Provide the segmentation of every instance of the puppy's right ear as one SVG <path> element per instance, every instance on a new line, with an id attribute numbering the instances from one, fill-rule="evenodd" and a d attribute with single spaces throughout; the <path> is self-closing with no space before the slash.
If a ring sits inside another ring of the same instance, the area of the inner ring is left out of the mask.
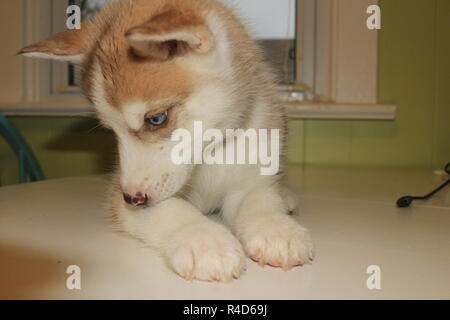
<path id="1" fill-rule="evenodd" d="M 80 64 L 82 63 L 89 46 L 90 32 L 92 32 L 92 22 L 86 21 L 81 24 L 81 29 L 74 29 L 59 33 L 48 39 L 25 47 L 17 53 L 26 57 L 45 59 L 64 61 L 70 62 L 76 64 Z"/>
<path id="2" fill-rule="evenodd" d="M 134 53 L 143 58 L 153 58 L 161 60 L 166 60 L 175 55 L 179 55 L 191 52 L 198 54 L 205 54 L 213 50 L 215 45 L 212 33 L 209 29 L 196 13 L 187 11 L 181 13 L 175 10 L 169 10 L 158 15 L 140 26 L 134 27 L 126 32 L 125 37 Z"/>

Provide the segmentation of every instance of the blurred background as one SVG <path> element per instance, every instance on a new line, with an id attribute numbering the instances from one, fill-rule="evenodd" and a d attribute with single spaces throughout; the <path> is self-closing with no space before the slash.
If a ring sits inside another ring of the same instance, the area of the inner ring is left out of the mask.
<path id="1" fill-rule="evenodd" d="M 278 73 L 280 85 L 280 100 L 289 104 L 289 144 L 288 161 L 293 164 L 319 164 L 353 166 L 389 166 L 442 168 L 450 159 L 450 0 L 382 0 L 378 1 L 336 0 L 257 0 L 223 0 L 233 5 L 247 21 L 252 32 L 264 49 L 267 60 Z M 0 33 L 2 44 L 0 51 L 0 109 L 25 138 L 34 152 L 47 178 L 57 178 L 105 173 L 114 167 L 116 150 L 113 134 L 99 127 L 90 107 L 80 96 L 76 68 L 67 64 L 30 61 L 14 55 L 20 48 L 55 32 L 64 30 L 67 16 L 65 10 L 70 3 L 82 6 L 84 19 L 90 19 L 106 1 L 90 0 L 78 1 L 24 0 L 19 1 L 1 0 L 2 9 L 0 15 Z M 18 183 L 18 160 L 5 141 L 0 138 L 0 186 Z M 381 9 L 381 30 L 368 30 L 366 25 L 367 13 L 365 9 L 372 3 L 378 3 Z M 378 111 L 387 111 L 387 115 L 377 117 Z M 367 116 L 367 105 L 374 111 Z M 323 105 L 331 107 L 324 111 Z"/>

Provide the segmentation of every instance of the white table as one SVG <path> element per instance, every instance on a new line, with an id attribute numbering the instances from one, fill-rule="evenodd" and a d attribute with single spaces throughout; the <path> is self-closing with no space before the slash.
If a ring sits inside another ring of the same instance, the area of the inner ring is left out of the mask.
<path id="1" fill-rule="evenodd" d="M 248 259 L 248 269 L 242 278 L 229 284 L 186 282 L 167 269 L 158 255 L 138 241 L 113 231 L 103 202 L 107 181 L 103 176 L 62 179 L 0 188 L 0 298 L 47 299 L 257 299 L 374 299 L 421 298 L 450 299 L 450 192 L 447 188 L 438 197 L 425 203 L 415 203 L 411 209 L 397 209 L 393 203 L 401 194 L 424 194 L 443 180 L 430 170 L 380 169 L 329 167 L 293 167 L 288 168 L 288 181 L 298 193 L 301 204 L 300 221 L 311 230 L 317 249 L 317 257 L 313 264 L 286 272 L 268 267 L 262 268 Z M 66 267 L 77 264 L 81 269 L 81 290 L 67 290 L 66 285 Z M 368 290 L 366 268 L 375 264 L 381 268 L 381 290 Z"/>

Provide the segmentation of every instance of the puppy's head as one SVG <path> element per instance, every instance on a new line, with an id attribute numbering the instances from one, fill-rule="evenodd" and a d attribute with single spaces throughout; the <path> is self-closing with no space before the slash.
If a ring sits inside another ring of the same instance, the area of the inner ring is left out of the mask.
<path id="1" fill-rule="evenodd" d="M 178 128 L 185 128 L 192 132 L 194 120 L 202 120 L 204 128 L 221 128 L 232 127 L 230 120 L 234 116 L 226 117 L 233 105 L 231 91 L 227 86 L 232 60 L 224 23 L 208 2 L 191 0 L 165 0 L 161 1 L 128 0 L 111 3 L 92 22 L 84 22 L 80 30 L 69 30 L 39 43 L 23 48 L 19 53 L 25 56 L 68 61 L 82 65 L 82 88 L 87 97 L 95 106 L 102 123 L 116 133 L 119 147 L 121 184 L 125 201 L 135 205 L 160 201 L 177 193 L 186 183 L 192 171 L 192 165 L 175 165 L 171 159 L 171 151 L 175 143 L 170 140 L 173 131 Z"/>

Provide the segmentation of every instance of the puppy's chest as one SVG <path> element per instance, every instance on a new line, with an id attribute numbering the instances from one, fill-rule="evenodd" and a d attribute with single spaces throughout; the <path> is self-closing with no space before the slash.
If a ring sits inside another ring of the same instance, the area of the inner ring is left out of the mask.
<path id="1" fill-rule="evenodd" d="M 202 212 L 207 213 L 216 210 L 222 206 L 223 199 L 230 190 L 236 183 L 236 177 L 224 166 L 203 166 L 198 168 L 192 176 L 189 182 L 190 188 L 187 194 L 189 201 L 199 208 Z"/>

